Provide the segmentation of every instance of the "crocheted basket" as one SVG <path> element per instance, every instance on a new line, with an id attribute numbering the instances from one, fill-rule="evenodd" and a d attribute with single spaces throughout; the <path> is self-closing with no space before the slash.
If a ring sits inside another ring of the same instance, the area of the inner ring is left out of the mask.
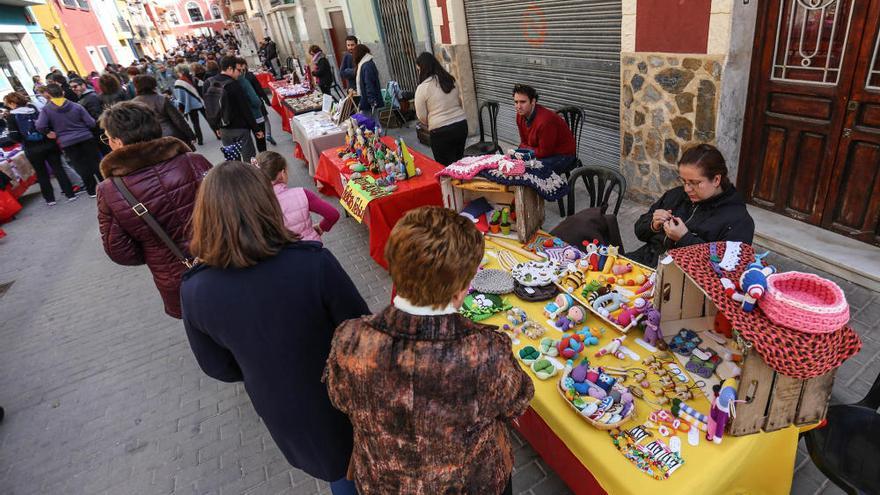
<path id="1" fill-rule="evenodd" d="M 601 430 L 612 430 L 618 428 L 629 421 L 635 416 L 636 410 L 634 403 L 618 421 L 614 422 L 607 422 L 609 416 L 621 415 L 625 408 L 620 404 L 616 404 L 602 413 L 596 413 L 592 415 L 587 415 L 572 402 L 566 392 L 564 381 L 570 376 L 572 369 L 567 366 L 557 384 L 557 389 L 559 393 L 572 410 L 576 412 L 580 418 L 584 420 L 594 427 Z M 628 389 L 619 383 L 615 383 L 612 388 L 620 394 L 629 393 Z M 578 398 L 588 403 L 594 403 L 599 404 L 599 400 L 589 396 L 581 396 Z"/>
<path id="2" fill-rule="evenodd" d="M 770 275 L 767 280 L 767 292 L 759 302 L 759 306 L 767 317 L 776 324 L 807 333 L 826 333 L 833 332 L 846 325 L 849 320 L 849 308 L 842 289 L 835 283 L 813 274 L 798 272 L 787 272 Z"/>
<path id="3" fill-rule="evenodd" d="M 709 264 L 709 244 L 698 244 L 669 251 L 676 264 L 710 297 L 717 308 L 755 349 L 772 369 L 787 376 L 805 380 L 826 374 L 836 368 L 859 351 L 862 345 L 860 338 L 849 326 L 844 325 L 833 332 L 823 333 L 808 333 L 794 330 L 774 323 L 763 313 L 764 301 L 760 301 L 756 311 L 748 312 L 743 311 L 740 304 L 725 294 L 725 289 Z M 739 262 L 731 275 L 731 280 L 738 280 L 740 275 L 754 259 L 754 251 L 750 245 L 743 244 Z M 723 255 L 726 244 L 720 241 L 717 245 L 718 255 Z"/>
<path id="4" fill-rule="evenodd" d="M 471 283 L 471 288 L 478 292 L 489 294 L 494 294 L 498 295 L 510 293 L 514 291 L 514 280 L 510 273 L 503 270 L 493 269 L 482 269 L 476 274 Z"/>

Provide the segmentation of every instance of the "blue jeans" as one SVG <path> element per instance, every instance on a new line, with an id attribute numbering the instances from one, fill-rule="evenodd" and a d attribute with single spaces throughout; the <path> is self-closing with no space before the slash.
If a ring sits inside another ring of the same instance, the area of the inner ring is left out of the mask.
<path id="1" fill-rule="evenodd" d="M 340 479 L 329 483 L 332 495 L 358 495 L 355 485 L 352 481 L 345 478 Z"/>

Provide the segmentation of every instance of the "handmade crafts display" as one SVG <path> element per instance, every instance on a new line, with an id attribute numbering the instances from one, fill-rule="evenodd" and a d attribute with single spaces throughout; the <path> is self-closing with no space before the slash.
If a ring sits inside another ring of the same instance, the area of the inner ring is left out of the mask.
<path id="1" fill-rule="evenodd" d="M 409 151 L 404 141 L 398 137 L 395 143 L 397 149 L 393 150 L 380 139 L 381 132 L 376 132 L 361 126 L 357 126 L 351 119 L 345 139 L 345 146 L 338 152 L 338 156 L 343 159 L 353 178 L 368 172 L 376 179 L 376 185 L 393 191 L 396 187 L 395 183 L 421 175 L 421 170 L 415 166 L 414 157 Z"/>
<path id="2" fill-rule="evenodd" d="M 511 269 L 511 273 L 514 279 L 523 286 L 530 287 L 540 287 L 555 283 L 559 279 L 561 271 L 558 264 L 550 261 L 526 261 L 518 264 Z"/>
<path id="3" fill-rule="evenodd" d="M 612 442 L 616 449 L 622 453 L 626 458 L 642 472 L 657 480 L 665 480 L 685 463 L 679 452 L 675 452 L 666 444 L 660 440 L 653 440 L 653 435 L 640 425 L 628 430 L 609 431 Z"/>
<path id="4" fill-rule="evenodd" d="M 763 265 L 762 260 L 768 253 L 755 256 L 755 261 L 749 265 L 747 269 L 743 271 L 736 283 L 725 275 L 738 265 L 742 243 L 727 241 L 723 260 L 717 254 L 718 243 L 709 243 L 710 255 L 710 263 L 714 271 L 719 277 L 728 297 L 742 303 L 742 309 L 747 312 L 753 311 L 758 301 L 763 296 L 767 289 L 767 277 L 776 272 L 775 267 Z"/>
<path id="5" fill-rule="evenodd" d="M 775 324 L 809 333 L 827 333 L 835 331 L 847 324 L 849 320 L 849 307 L 842 289 L 833 282 L 813 274 L 798 272 L 770 274 L 767 278 L 767 293 L 761 301 L 762 312 Z"/>
<path id="6" fill-rule="evenodd" d="M 284 104 L 292 110 L 294 114 L 306 113 L 321 110 L 323 103 L 323 95 L 317 91 L 297 97 L 286 97 L 284 100 Z"/>
<path id="7" fill-rule="evenodd" d="M 272 84 L 274 91 L 280 96 L 285 98 L 302 96 L 307 94 L 312 91 L 311 85 L 307 83 L 297 84 L 281 84 L 276 82 Z"/>
<path id="8" fill-rule="evenodd" d="M 626 387 L 618 383 L 617 379 L 600 367 L 591 367 L 588 359 L 584 359 L 578 364 L 574 366 L 572 360 L 567 361 L 558 385 L 559 392 L 566 401 L 582 418 L 595 427 L 602 429 L 612 429 L 618 427 L 632 418 L 635 413 L 634 397 Z"/>

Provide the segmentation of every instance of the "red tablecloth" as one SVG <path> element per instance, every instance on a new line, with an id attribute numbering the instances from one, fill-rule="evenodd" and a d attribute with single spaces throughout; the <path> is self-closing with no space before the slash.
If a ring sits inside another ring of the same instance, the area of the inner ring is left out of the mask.
<path id="1" fill-rule="evenodd" d="M 278 95 L 276 88 L 287 84 L 286 81 L 273 81 L 268 84 L 272 94 L 271 105 L 281 118 L 283 131 L 290 133 L 291 132 L 289 118 L 287 115 L 287 108 L 282 102 L 283 98 Z"/>
<path id="2" fill-rule="evenodd" d="M 369 251 L 372 258 L 387 270 L 387 264 L 384 258 L 384 248 L 391 230 L 398 220 L 409 210 L 428 205 L 442 206 L 442 196 L 439 182 L 435 176 L 443 167 L 438 163 L 424 155 L 409 148 L 415 159 L 416 166 L 421 169 L 423 175 L 404 181 L 397 182 L 399 188 L 390 195 L 375 199 L 368 204 L 363 220 L 370 233 Z M 343 175 L 347 178 L 350 174 L 338 155 L 339 147 L 323 151 L 314 175 L 321 193 L 340 198 L 344 190 Z M 383 142 L 393 149 L 396 149 L 393 139 L 387 136 L 382 138 Z"/>
<path id="3" fill-rule="evenodd" d="M 275 80 L 270 72 L 262 72 L 260 73 L 256 73 L 255 75 L 261 86 L 263 89 L 269 88 L 269 83 Z"/>

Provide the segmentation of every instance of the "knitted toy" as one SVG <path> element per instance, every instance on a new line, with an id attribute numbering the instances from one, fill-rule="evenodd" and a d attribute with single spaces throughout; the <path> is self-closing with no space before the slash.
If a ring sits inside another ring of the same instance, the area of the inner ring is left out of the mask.
<path id="1" fill-rule="evenodd" d="M 622 304 L 628 302 L 627 298 L 621 294 L 615 291 L 609 293 L 598 297 L 592 302 L 592 306 L 595 311 L 603 317 L 607 318 L 611 312 L 615 311 L 620 308 Z"/>
<path id="2" fill-rule="evenodd" d="M 540 358 L 541 354 L 537 349 L 532 346 L 526 346 L 521 349 L 518 352 L 519 357 L 525 364 L 530 365 L 536 360 Z"/>
<path id="3" fill-rule="evenodd" d="M 626 304 L 622 305 L 622 311 L 615 317 L 610 319 L 625 328 L 630 326 L 639 315 L 641 315 L 648 305 L 644 298 L 639 297 L 634 300 L 631 306 Z"/>
<path id="4" fill-rule="evenodd" d="M 577 333 L 572 334 L 566 334 L 558 343 L 556 349 L 558 351 L 558 355 L 566 359 L 576 359 L 584 347 L 584 335 Z"/>
<path id="5" fill-rule="evenodd" d="M 560 293 L 555 299 L 554 301 L 547 304 L 544 309 L 545 316 L 550 319 L 555 319 L 557 316 L 571 308 L 574 303 L 574 299 L 570 294 Z"/>
<path id="6" fill-rule="evenodd" d="M 713 391 L 717 395 L 713 400 L 708 418 L 706 439 L 712 441 L 717 444 L 721 443 L 724 431 L 729 417 L 735 416 L 736 388 L 736 383 L 735 379 L 727 379 L 722 384 L 713 386 Z"/>
<path id="7" fill-rule="evenodd" d="M 589 327 L 585 327 L 580 330 L 577 333 L 583 337 L 583 341 L 584 345 L 589 346 L 593 346 L 598 345 L 599 341 L 599 335 L 593 333 L 593 331 Z"/>
<path id="8" fill-rule="evenodd" d="M 541 340 L 539 344 L 539 348 L 542 354 L 552 357 L 559 355 L 558 347 L 559 341 L 553 339 L 548 337 Z"/>
<path id="9" fill-rule="evenodd" d="M 644 326 L 644 339 L 649 345 L 656 346 L 661 339 L 660 321 L 661 317 L 660 313 L 653 305 L 649 305 L 643 312 L 645 325 Z"/>
<path id="10" fill-rule="evenodd" d="M 555 323 L 556 328 L 563 332 L 565 332 L 573 328 L 584 321 L 586 315 L 583 308 L 575 305 L 570 308 L 569 309 L 565 316 L 560 316 Z"/>

